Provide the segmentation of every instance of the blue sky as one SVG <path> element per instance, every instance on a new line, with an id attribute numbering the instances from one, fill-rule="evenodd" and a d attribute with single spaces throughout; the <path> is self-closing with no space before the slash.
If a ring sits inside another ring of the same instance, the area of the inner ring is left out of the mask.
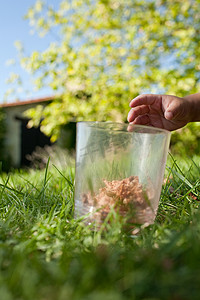
<path id="1" fill-rule="evenodd" d="M 48 36 L 41 38 L 35 34 L 32 35 L 28 20 L 24 20 L 23 17 L 26 13 L 29 7 L 35 3 L 35 0 L 0 0 L 0 67 L 0 102 L 3 103 L 4 95 L 8 87 L 6 80 L 11 72 L 19 73 L 22 78 L 25 89 L 30 91 L 29 95 L 21 91 L 18 95 L 18 98 L 21 100 L 29 99 L 51 95 L 51 91 L 46 89 L 36 92 L 32 86 L 30 78 L 25 71 L 22 70 L 18 64 L 8 66 L 6 62 L 11 59 L 17 59 L 17 51 L 14 45 L 14 41 L 21 41 L 24 47 L 26 53 L 29 54 L 35 50 L 43 50 L 48 47 L 49 43 L 54 40 L 52 36 Z M 61 2 L 58 0 L 49 0 L 48 3 L 54 6 Z M 11 97 L 8 102 L 13 101 Z"/>

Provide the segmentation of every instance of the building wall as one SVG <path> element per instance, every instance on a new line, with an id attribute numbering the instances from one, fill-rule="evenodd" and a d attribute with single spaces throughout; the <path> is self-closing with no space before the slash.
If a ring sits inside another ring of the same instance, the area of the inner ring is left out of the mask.
<path id="1" fill-rule="evenodd" d="M 34 104 L 26 104 L 28 105 L 10 106 L 4 108 L 6 113 L 6 122 L 7 128 L 5 145 L 9 155 L 11 158 L 11 162 L 14 167 L 20 167 L 21 159 L 21 123 L 19 119 L 17 118 L 21 118 L 25 117 L 23 115 L 24 111 L 35 106 Z"/>
<path id="2" fill-rule="evenodd" d="M 18 115 L 21 116 L 21 108 L 19 107 L 9 107 L 5 109 L 6 111 L 6 122 L 7 128 L 5 144 L 7 150 L 9 155 L 11 158 L 12 164 L 16 167 L 18 167 L 20 162 L 20 122 L 14 118 Z"/>
<path id="3" fill-rule="evenodd" d="M 22 135 L 22 121 L 24 118 L 23 114 L 26 110 L 34 107 L 38 104 L 44 106 L 48 104 L 52 100 L 48 97 L 44 102 L 34 101 L 27 103 L 19 103 L 8 105 L 3 106 L 6 113 L 6 120 L 7 130 L 6 135 L 5 146 L 7 153 L 11 159 L 11 163 L 13 167 L 21 167 L 21 159 L 23 155 L 21 152 L 21 147 L 23 143 L 24 146 L 24 141 L 25 140 L 21 141 Z M 56 144 L 61 147 L 67 149 L 74 149 L 75 147 L 76 127 L 76 123 L 71 122 L 62 127 L 61 134 Z M 31 144 L 30 140 L 32 135 L 28 133 L 27 139 L 25 142 L 29 143 L 27 146 Z M 45 138 L 43 141 L 44 142 Z"/>

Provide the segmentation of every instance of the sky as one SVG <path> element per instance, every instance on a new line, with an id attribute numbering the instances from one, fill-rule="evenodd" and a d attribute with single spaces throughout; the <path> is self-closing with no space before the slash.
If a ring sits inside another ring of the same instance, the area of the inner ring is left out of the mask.
<path id="1" fill-rule="evenodd" d="M 11 72 L 18 73 L 21 77 L 23 82 L 23 86 L 26 90 L 30 90 L 28 94 L 22 91 L 18 95 L 18 100 L 34 99 L 40 97 L 51 96 L 52 94 L 51 90 L 45 89 L 39 91 L 35 91 L 30 79 L 30 77 L 25 71 L 21 69 L 19 63 L 12 65 L 8 65 L 7 62 L 12 59 L 17 60 L 17 51 L 14 45 L 15 41 L 21 41 L 25 49 L 25 53 L 29 54 L 35 50 L 41 51 L 47 48 L 50 42 L 54 41 L 53 36 L 47 36 L 41 39 L 36 33 L 31 35 L 31 28 L 28 21 L 23 18 L 27 11 L 35 2 L 35 0 L 0 0 L 0 103 L 5 102 L 4 98 L 6 91 L 9 87 L 6 81 L 9 76 Z M 47 2 L 53 6 L 57 6 L 60 1 L 58 0 L 48 0 Z M 7 101 L 9 102 L 13 102 L 14 98 L 9 97 Z"/>

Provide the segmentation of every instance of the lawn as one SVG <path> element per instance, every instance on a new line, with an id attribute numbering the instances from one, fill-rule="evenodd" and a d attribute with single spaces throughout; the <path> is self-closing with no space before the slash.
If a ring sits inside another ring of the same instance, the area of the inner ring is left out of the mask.
<path id="1" fill-rule="evenodd" d="M 26 171 L 19 170 L 9 174 L 0 174 L 0 299 L 5 300 L 15 299 L 64 300 L 68 299 L 107 300 L 137 299 L 150 300 L 165 300 L 200 299 L 200 213 L 199 209 L 200 193 L 200 158 L 196 156 L 192 159 L 174 158 L 169 155 L 157 218 L 154 224 L 147 227 L 143 226 L 136 226 L 135 235 L 125 231 L 122 223 L 114 215 L 112 222 L 104 225 L 100 230 L 96 231 L 84 225 L 81 221 L 73 219 L 74 167 L 66 165 L 62 170 L 48 164 L 43 171 L 30 170 Z"/>

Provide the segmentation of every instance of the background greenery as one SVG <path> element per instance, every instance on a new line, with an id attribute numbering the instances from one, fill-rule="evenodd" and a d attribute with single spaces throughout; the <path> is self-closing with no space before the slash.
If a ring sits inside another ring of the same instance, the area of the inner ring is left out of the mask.
<path id="1" fill-rule="evenodd" d="M 183 155 L 186 157 L 190 157 L 194 155 L 199 155 L 200 153 L 200 123 L 194 122 L 195 123 L 190 123 L 185 127 L 179 130 L 172 133 L 171 140 L 171 151 L 174 155 L 178 155 L 182 156 Z"/>
<path id="2" fill-rule="evenodd" d="M 54 9 L 46 2 L 37 0 L 27 13 L 26 18 L 30 21 L 30 25 L 43 37 L 48 31 L 53 34 L 55 41 L 43 52 L 33 51 L 28 57 L 24 54 L 22 45 L 17 43 L 21 65 L 32 74 L 38 89 L 44 86 L 51 87 L 56 99 L 45 108 L 39 106 L 35 109 L 27 113 L 32 119 L 28 125 L 38 125 L 40 120 L 43 119 L 41 128 L 46 134 L 51 135 L 53 142 L 58 138 L 61 126 L 73 120 L 125 121 L 129 108 L 128 103 L 132 98 L 141 93 L 166 93 L 181 96 L 200 91 L 199 77 L 200 73 L 200 53 L 199 49 L 200 35 L 200 16 L 200 0 L 170 0 L 166 1 L 160 0 L 84 0 L 60 1 L 58 9 Z M 194 135 L 195 129 L 190 126 L 189 131 Z M 15 80 L 19 76 L 13 76 L 10 81 Z M 194 127 L 199 129 L 199 124 Z"/>

